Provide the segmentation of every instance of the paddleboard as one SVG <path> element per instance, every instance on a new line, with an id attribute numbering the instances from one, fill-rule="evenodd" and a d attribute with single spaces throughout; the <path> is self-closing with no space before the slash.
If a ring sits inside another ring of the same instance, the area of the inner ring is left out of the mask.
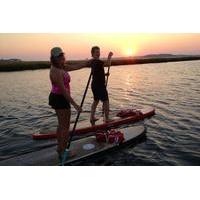
<path id="1" fill-rule="evenodd" d="M 83 161 L 88 158 L 102 154 L 112 150 L 115 150 L 124 146 L 132 142 L 136 142 L 139 138 L 143 137 L 145 132 L 145 127 L 143 126 L 133 126 L 135 127 L 130 127 L 119 129 L 117 129 L 124 133 L 124 140 L 121 144 L 97 142 L 95 135 L 87 137 L 74 141 L 72 141 L 70 149 L 73 153 L 74 155 L 70 157 L 66 160 L 65 165 L 69 165 L 74 163 L 75 162 Z M 60 164 L 58 158 L 58 156 L 56 152 L 56 144 L 55 146 L 47 148 L 34 152 L 29 153 L 19 156 L 11 158 L 6 160 L 0 161 L 0 166 L 45 166 L 58 165 Z"/>
<path id="2" fill-rule="evenodd" d="M 77 129 L 76 129 L 74 134 L 77 135 L 82 135 L 97 131 L 98 130 L 103 130 L 109 128 L 113 128 L 118 127 L 122 125 L 133 123 L 144 119 L 153 116 L 155 113 L 155 109 L 151 107 L 146 107 L 148 106 L 137 109 L 135 110 L 140 111 L 141 115 L 135 115 L 127 117 L 116 117 L 111 121 L 107 123 L 103 123 L 102 119 L 97 121 L 96 125 L 93 126 L 89 125 L 89 122 L 79 122 L 78 125 Z M 54 130 L 53 132 L 43 133 L 34 133 L 32 136 L 33 139 L 38 140 L 43 139 L 47 139 L 56 138 L 57 136 L 56 132 Z"/>

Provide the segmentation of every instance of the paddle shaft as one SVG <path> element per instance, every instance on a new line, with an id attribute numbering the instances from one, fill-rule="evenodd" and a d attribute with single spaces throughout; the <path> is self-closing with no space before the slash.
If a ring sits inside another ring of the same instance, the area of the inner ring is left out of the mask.
<path id="1" fill-rule="evenodd" d="M 107 89 L 108 80 L 109 76 L 107 76 L 105 85 Z M 107 74 L 109 74 L 110 70 L 111 63 L 108 67 Z M 102 105 L 102 113 L 104 116 L 104 110 Z"/>
<path id="2" fill-rule="evenodd" d="M 67 145 L 67 149 L 71 148 L 70 147 L 71 141 L 77 125 L 80 115 L 80 112 L 78 112 L 74 125 L 72 130 L 70 134 L 69 140 Z M 86 88 L 84 92 L 80 107 L 82 108 L 82 107 L 84 103 L 84 102 L 87 92 L 90 82 L 92 74 L 92 71 L 89 76 L 88 82 L 87 83 Z"/>
<path id="3" fill-rule="evenodd" d="M 108 56 L 108 62 L 107 60 L 108 64 L 108 68 L 107 73 L 108 75 L 110 73 L 111 59 L 111 58 L 112 57 Z M 107 76 L 106 80 L 106 84 L 105 85 L 107 89 L 108 80 L 109 76 Z"/>

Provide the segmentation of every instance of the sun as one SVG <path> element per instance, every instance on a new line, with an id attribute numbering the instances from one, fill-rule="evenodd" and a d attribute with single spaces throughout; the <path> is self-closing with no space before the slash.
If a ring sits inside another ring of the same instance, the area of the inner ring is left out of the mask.
<path id="1" fill-rule="evenodd" d="M 130 48 L 126 48 L 125 53 L 126 56 L 130 56 L 129 57 L 134 55 L 134 53 L 135 53 L 133 48 L 129 47 Z"/>

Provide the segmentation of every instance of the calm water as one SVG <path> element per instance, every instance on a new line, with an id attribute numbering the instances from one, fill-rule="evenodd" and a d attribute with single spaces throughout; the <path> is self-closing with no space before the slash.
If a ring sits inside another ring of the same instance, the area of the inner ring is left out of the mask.
<path id="1" fill-rule="evenodd" d="M 120 66 L 111 68 L 111 75 L 109 79 L 109 87 L 111 110 L 116 111 L 121 108 L 141 105 L 148 105 L 156 108 L 156 115 L 142 123 L 146 125 L 147 129 L 146 140 L 134 147 L 128 147 L 107 155 L 98 159 L 90 159 L 85 162 L 76 164 L 85 165 L 200 165 L 200 65 L 200 61 L 190 61 L 188 62 L 170 63 Z M 30 134 L 40 131 L 44 131 L 55 130 L 57 123 L 54 111 L 49 108 L 48 103 L 48 97 L 50 86 L 48 76 L 48 70 L 31 71 L 0 73 L 0 160 L 47 147 L 55 142 L 54 140 L 44 141 L 33 141 Z M 89 73 L 88 69 L 71 72 L 72 82 L 71 81 L 72 95 L 79 103 L 85 87 Z M 90 106 L 92 99 L 91 91 L 90 90 L 84 105 L 85 112 L 81 116 L 81 120 L 88 120 Z M 98 113 L 100 113 L 101 106 L 100 105 Z M 73 112 L 73 118 L 75 118 L 75 112 Z"/>

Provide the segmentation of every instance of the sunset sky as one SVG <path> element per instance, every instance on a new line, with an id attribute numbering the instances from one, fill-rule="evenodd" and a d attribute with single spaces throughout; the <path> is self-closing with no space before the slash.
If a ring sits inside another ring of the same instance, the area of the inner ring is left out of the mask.
<path id="1" fill-rule="evenodd" d="M 101 50 L 102 56 L 105 57 L 109 51 L 113 51 L 115 57 L 132 56 L 138 56 L 148 54 L 168 53 L 177 54 L 200 54 L 200 34 L 182 34 L 184 33 L 176 34 L 152 34 L 118 33 L 101 33 L 97 34 L 93 33 L 81 33 L 49 34 L 45 33 L 41 34 L 18 34 L 11 33 L 7 34 L 0 34 L 0 59 L 14 58 L 18 58 L 24 60 L 49 60 L 49 55 L 50 49 L 55 46 L 59 46 L 63 49 L 66 54 L 66 59 L 81 59 L 90 58 L 90 50 L 92 46 L 96 45 L 100 46 Z"/>

